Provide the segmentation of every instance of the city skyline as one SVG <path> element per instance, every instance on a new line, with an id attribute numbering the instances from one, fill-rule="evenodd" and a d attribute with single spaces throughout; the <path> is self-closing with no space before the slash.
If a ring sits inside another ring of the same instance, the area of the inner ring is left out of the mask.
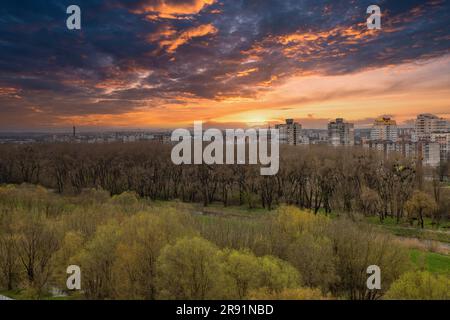
<path id="1" fill-rule="evenodd" d="M 207 125 L 223 128 L 243 127 L 282 123 L 287 118 L 293 118 L 306 128 L 326 128 L 329 121 L 341 117 L 354 124 L 356 128 L 369 128 L 378 116 L 389 115 L 401 126 L 410 126 L 418 113 L 430 113 L 450 119 L 450 43 L 447 30 L 448 4 L 444 1 L 409 1 L 405 3 L 378 1 L 343 2 L 330 4 L 322 1 L 286 1 L 281 4 L 271 1 L 253 1 L 229 2 L 217 0 L 159 1 L 148 0 L 116 1 L 76 1 L 82 12 L 82 31 L 68 31 L 65 25 L 67 1 L 49 1 L 45 4 L 29 3 L 19 5 L 7 0 L 0 10 L 0 131 L 61 132 L 75 125 L 83 130 L 169 129 L 192 126 L 193 121 L 204 121 Z M 378 4 L 382 10 L 382 30 L 367 30 L 365 9 L 371 4 Z"/>
<path id="2" fill-rule="evenodd" d="M 324 125 L 316 126 L 311 126 L 302 122 L 302 119 L 296 118 L 285 118 L 278 121 L 265 122 L 242 125 L 244 123 L 233 123 L 234 126 L 227 126 L 228 123 L 223 124 L 199 121 L 195 121 L 191 124 L 187 124 L 184 128 L 192 131 L 195 122 L 201 122 L 205 129 L 214 128 L 221 130 L 242 128 L 252 128 L 259 129 L 277 127 L 284 125 L 289 121 L 295 122 L 295 124 L 299 124 L 302 130 L 307 130 L 328 131 L 330 123 L 340 119 L 353 125 L 354 129 L 363 131 L 372 130 L 378 122 L 388 120 L 394 122 L 397 129 L 415 129 L 416 123 L 421 116 L 431 116 L 447 123 L 450 131 L 450 119 L 441 117 L 435 114 L 425 112 L 417 114 L 414 118 L 410 119 L 403 123 L 398 121 L 394 116 L 386 114 L 379 115 L 378 117 L 363 119 L 367 123 L 362 125 L 360 122 L 347 121 L 346 117 L 337 117 L 326 119 L 322 119 Z M 101 127 L 79 126 L 75 123 L 71 123 L 73 124 L 66 127 L 55 128 L 51 129 L 41 128 L 37 130 L 25 130 L 21 129 L 3 130 L 0 127 L 0 134 L 66 134 L 72 135 L 75 129 L 77 134 L 115 133 L 113 132 L 122 133 L 169 133 L 176 128 L 152 127 Z"/>

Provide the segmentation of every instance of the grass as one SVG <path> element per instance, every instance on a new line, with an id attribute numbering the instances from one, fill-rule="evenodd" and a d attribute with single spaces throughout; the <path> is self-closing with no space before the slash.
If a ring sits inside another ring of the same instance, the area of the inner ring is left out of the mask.
<path id="1" fill-rule="evenodd" d="M 410 223 L 404 219 L 397 223 L 396 218 L 390 217 L 386 217 L 383 221 L 383 222 L 380 221 L 378 216 L 372 216 L 366 218 L 368 222 L 388 226 L 394 226 L 411 227 Z M 443 231 L 450 230 L 450 221 L 442 221 L 439 226 L 434 225 L 431 218 L 424 218 L 424 229 L 427 229 L 437 231 Z M 415 228 L 420 228 L 417 224 L 416 222 L 413 226 Z"/>
<path id="2" fill-rule="evenodd" d="M 445 232 L 427 230 L 423 230 L 415 228 L 398 227 L 392 226 L 386 226 L 385 229 L 386 229 L 395 235 L 402 237 L 415 238 L 423 240 L 430 240 L 448 243 L 450 243 L 450 234 Z"/>
<path id="3" fill-rule="evenodd" d="M 35 298 L 29 296 L 29 293 L 26 292 L 26 290 L 13 290 L 9 291 L 0 291 L 0 295 L 2 295 L 10 298 L 16 300 L 35 300 Z M 78 298 L 79 294 L 70 295 L 64 296 L 53 296 L 49 294 L 46 294 L 39 299 L 42 300 L 73 300 Z"/>
<path id="4" fill-rule="evenodd" d="M 415 249 L 411 249 L 410 254 L 411 260 L 415 266 L 416 266 L 420 269 L 424 269 L 432 273 L 439 274 L 443 274 L 450 275 L 450 256 L 430 252 L 426 252 Z"/>
<path id="5" fill-rule="evenodd" d="M 0 291 L 0 295 L 2 295 L 15 300 L 19 300 L 23 299 L 23 295 L 22 295 L 20 290 L 15 290 L 11 291 Z"/>
<path id="6" fill-rule="evenodd" d="M 408 238 L 415 238 L 421 240 L 428 240 L 446 243 L 450 243 L 450 221 L 443 221 L 439 227 L 434 226 L 430 218 L 426 218 L 424 222 L 424 230 L 416 225 L 411 226 L 407 221 L 403 220 L 398 223 L 395 218 L 388 217 L 384 219 L 382 224 L 377 216 L 365 217 L 363 219 L 369 223 L 376 225 L 388 232 L 399 237 Z M 184 203 L 180 201 L 153 201 L 151 205 L 157 208 L 164 208 L 171 207 L 186 212 L 194 214 L 212 217 L 233 218 L 259 218 L 266 217 L 273 212 L 260 207 L 249 209 L 248 206 L 231 205 L 225 208 L 222 203 L 216 202 L 205 207 L 201 204 L 197 203 Z M 326 215 L 331 218 L 337 218 L 339 215 L 334 212 Z M 325 215 L 324 209 L 320 209 L 318 214 Z"/>
<path id="7" fill-rule="evenodd" d="M 152 206 L 158 208 L 164 208 L 171 207 L 183 211 L 195 214 L 215 216 L 230 217 L 256 218 L 268 215 L 274 212 L 263 208 L 258 207 L 254 208 L 250 208 L 247 206 L 229 205 L 231 206 L 224 207 L 222 203 L 219 202 L 215 202 L 205 207 L 201 204 L 197 203 L 184 203 L 180 201 L 160 201 L 158 200 L 150 202 Z"/>
<path id="8" fill-rule="evenodd" d="M 378 217 L 367 217 L 366 220 L 370 223 L 377 225 L 395 235 L 401 237 L 413 238 L 417 238 L 423 240 L 430 240 L 443 242 L 450 243 L 449 221 L 444 222 L 437 228 L 431 223 L 431 219 L 425 219 L 424 224 L 424 230 L 415 225 L 411 227 L 409 223 L 402 221 L 397 224 L 396 219 L 388 217 L 384 219 L 383 223 L 381 223 Z"/>

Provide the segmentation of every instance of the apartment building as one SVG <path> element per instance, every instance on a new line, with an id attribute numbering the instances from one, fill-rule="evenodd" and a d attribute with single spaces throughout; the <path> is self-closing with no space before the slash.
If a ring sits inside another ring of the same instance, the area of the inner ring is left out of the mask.
<path id="1" fill-rule="evenodd" d="M 448 133 L 432 133 L 430 138 L 431 142 L 434 142 L 439 144 L 440 150 L 440 157 L 441 161 L 445 161 L 449 159 L 450 157 L 450 132 Z"/>
<path id="2" fill-rule="evenodd" d="M 302 125 L 296 122 L 292 119 L 287 119 L 285 124 L 279 124 L 274 127 L 279 130 L 279 134 L 280 144 L 283 144 L 296 145 L 304 143 L 305 138 L 304 140 L 302 137 Z M 309 139 L 308 142 L 309 144 Z"/>
<path id="3" fill-rule="evenodd" d="M 396 121 L 387 116 L 376 119 L 371 130 L 370 135 L 371 140 L 379 140 L 396 142 L 398 139 L 398 129 Z"/>
<path id="4" fill-rule="evenodd" d="M 331 121 L 328 125 L 328 139 L 329 143 L 333 146 L 353 146 L 355 142 L 354 135 L 354 124 L 345 122 L 343 118 L 338 118 L 334 121 Z"/>
<path id="5" fill-rule="evenodd" d="M 442 118 L 440 118 L 435 115 L 426 113 L 428 114 L 419 114 L 415 122 L 415 136 L 416 140 L 424 140 L 431 139 L 431 134 L 436 133 L 443 133 L 450 132 L 450 126 L 448 121 Z"/>
<path id="6" fill-rule="evenodd" d="M 406 157 L 417 159 L 421 160 L 423 165 L 425 165 L 433 167 L 437 167 L 440 163 L 440 147 L 439 143 L 435 142 L 423 141 L 419 142 L 403 141 L 394 142 L 387 140 L 384 141 L 378 140 L 374 141 L 370 141 L 364 145 L 364 147 L 374 149 L 383 153 L 385 157 L 389 157 L 391 155 L 395 152 L 401 154 Z"/>

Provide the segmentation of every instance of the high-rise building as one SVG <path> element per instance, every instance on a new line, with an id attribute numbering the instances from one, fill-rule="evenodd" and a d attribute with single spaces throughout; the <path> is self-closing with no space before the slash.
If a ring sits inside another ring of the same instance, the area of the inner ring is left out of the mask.
<path id="1" fill-rule="evenodd" d="M 414 128 L 412 127 L 405 127 L 401 128 L 398 128 L 398 141 L 404 141 L 411 142 L 414 135 Z"/>
<path id="2" fill-rule="evenodd" d="M 296 122 L 295 123 L 293 119 L 287 119 L 285 124 L 280 124 L 276 125 L 276 129 L 280 130 L 279 131 L 279 135 L 280 143 L 282 144 L 297 145 L 302 143 L 302 125 Z"/>
<path id="3" fill-rule="evenodd" d="M 426 165 L 433 167 L 437 167 L 440 163 L 440 147 L 439 143 L 433 142 L 419 142 L 418 145 L 418 151 L 420 156 L 421 156 L 423 164 Z"/>
<path id="4" fill-rule="evenodd" d="M 331 145 L 336 146 L 354 146 L 354 125 L 351 123 L 344 122 L 344 119 L 338 117 L 336 120 L 329 123 L 328 126 L 328 140 Z"/>
<path id="5" fill-rule="evenodd" d="M 382 117 L 375 120 L 370 134 L 371 140 L 375 140 L 388 141 L 396 142 L 398 138 L 398 130 L 396 121 L 391 119 L 390 117 Z"/>
<path id="6" fill-rule="evenodd" d="M 408 157 L 416 160 L 420 160 L 422 164 L 433 167 L 437 167 L 440 162 L 440 147 L 439 143 L 435 142 L 423 141 L 418 142 L 404 141 L 393 142 L 388 140 L 376 140 L 370 141 L 364 145 L 365 148 L 369 148 L 380 151 L 387 158 L 394 153 L 401 154 L 406 157 Z"/>
<path id="7" fill-rule="evenodd" d="M 441 161 L 445 161 L 449 159 L 450 159 L 450 133 L 432 133 L 431 136 L 431 142 L 434 142 L 439 144 L 440 148 L 440 157 Z"/>
<path id="8" fill-rule="evenodd" d="M 448 121 L 442 118 L 440 118 L 432 114 L 419 114 L 415 122 L 415 135 L 418 140 L 426 140 L 431 138 L 431 133 L 439 133 L 450 132 L 450 125 Z"/>

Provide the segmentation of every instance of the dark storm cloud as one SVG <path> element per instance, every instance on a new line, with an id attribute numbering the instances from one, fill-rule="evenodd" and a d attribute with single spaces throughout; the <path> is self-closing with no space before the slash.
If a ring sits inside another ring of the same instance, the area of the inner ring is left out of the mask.
<path id="1" fill-rule="evenodd" d="M 78 0 L 21 1 L 3 0 L 0 9 L 0 88 L 0 114 L 29 112 L 31 105 L 35 113 L 48 115 L 56 119 L 60 116 L 110 113 L 115 114 L 163 103 L 183 103 L 185 97 L 214 99 L 218 100 L 236 96 L 251 97 L 294 74 L 317 72 L 324 74 L 344 74 L 370 68 L 441 56 L 449 52 L 449 40 L 448 26 L 450 6 L 448 1 L 385 1 L 255 0 L 136 0 L 122 1 Z M 383 29 L 378 32 L 368 32 L 365 27 L 366 9 L 371 4 L 380 4 L 383 14 Z M 66 8 L 75 2 L 82 8 L 82 31 L 68 31 L 65 26 Z"/>

